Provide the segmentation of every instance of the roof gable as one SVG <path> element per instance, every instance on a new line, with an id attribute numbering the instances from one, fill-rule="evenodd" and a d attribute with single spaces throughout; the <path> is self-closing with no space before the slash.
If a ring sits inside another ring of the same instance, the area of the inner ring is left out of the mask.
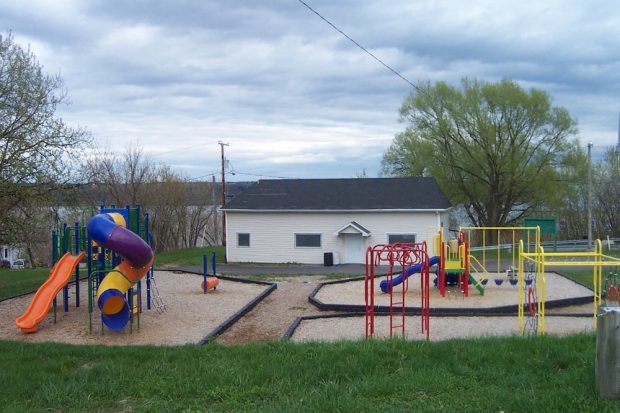
<path id="1" fill-rule="evenodd" d="M 260 210 L 293 211 L 348 210 L 445 210 L 452 206 L 437 184 L 434 178 L 416 177 L 412 178 L 367 178 L 345 179 L 307 179 L 285 180 L 262 180 L 243 191 L 227 204 L 225 210 Z"/>
<path id="2" fill-rule="evenodd" d="M 361 235 L 364 237 L 368 237 L 372 234 L 370 231 L 361 225 L 354 221 L 352 221 L 336 231 L 335 235 L 348 234 L 356 234 Z"/>

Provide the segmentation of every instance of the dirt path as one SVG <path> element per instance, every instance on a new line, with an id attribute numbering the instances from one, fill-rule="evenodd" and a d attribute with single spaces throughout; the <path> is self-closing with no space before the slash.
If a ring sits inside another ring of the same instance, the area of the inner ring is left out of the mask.
<path id="1" fill-rule="evenodd" d="M 277 284 L 277 289 L 261 302 L 251 311 L 226 331 L 217 339 L 217 343 L 230 344 L 240 344 L 254 342 L 261 342 L 280 339 L 289 327 L 297 317 L 320 314 L 327 314 L 328 312 L 320 311 L 308 301 L 308 296 L 321 281 L 322 276 L 297 276 L 274 280 Z"/>

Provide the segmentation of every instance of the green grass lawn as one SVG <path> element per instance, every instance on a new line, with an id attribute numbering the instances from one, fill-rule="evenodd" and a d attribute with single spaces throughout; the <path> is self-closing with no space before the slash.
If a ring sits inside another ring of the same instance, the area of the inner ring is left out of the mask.
<path id="1" fill-rule="evenodd" d="M 0 382 L 7 383 L 0 393 L 0 410 L 13 412 L 60 411 L 192 412 L 197 411 L 228 412 L 403 412 L 418 411 L 501 412 L 620 412 L 620 402 L 598 400 L 594 384 L 595 338 L 591 333 L 566 337 L 494 338 L 437 342 L 407 342 L 400 340 L 378 340 L 354 342 L 296 344 L 287 342 L 275 342 L 238 346 L 225 346 L 213 343 L 201 347 L 192 345 L 177 347 L 155 346 L 81 346 L 47 343 L 31 343 L 0 341 Z M 1 294 L 14 295 L 22 290 L 36 289 L 46 277 L 48 270 L 0 271 Z M 161 255 L 160 265 L 202 264 L 203 247 Z"/>
<path id="2" fill-rule="evenodd" d="M 577 270 L 573 270 L 562 268 L 558 268 L 557 272 L 586 286 L 593 289 L 593 274 L 592 270 L 582 270 L 584 269 Z M 549 268 L 549 270 L 553 271 L 553 268 Z"/>
<path id="3" fill-rule="evenodd" d="M 210 246 L 208 247 L 201 247 L 189 248 L 172 251 L 163 252 L 155 254 L 154 263 L 155 267 L 162 266 L 197 265 L 198 266 L 203 266 L 203 255 L 207 254 L 209 268 L 211 268 L 211 262 L 212 252 L 216 251 L 216 259 L 217 263 L 223 263 L 225 255 L 225 247 L 219 246 Z"/>
<path id="4" fill-rule="evenodd" d="M 501 338 L 437 342 L 373 341 L 298 344 L 283 342 L 237 346 L 218 345 L 171 347 L 132 346 L 112 347 L 0 342 L 0 381 L 11 384 L 0 391 L 0 402 L 6 411 L 75 411 L 188 412 L 193 411 L 232 412 L 406 412 L 416 411 L 475 412 L 600 412 L 620 410 L 620 402 L 598 400 L 595 390 L 595 339 L 593 335 L 578 335 L 569 337 Z"/>
<path id="5" fill-rule="evenodd" d="M 0 299 L 11 297 L 36 290 L 45 280 L 49 274 L 49 268 L 24 269 L 20 270 L 12 270 L 2 268 L 0 271 Z"/>
<path id="6" fill-rule="evenodd" d="M 49 274 L 49 268 L 43 268 L 16 270 L 5 269 L 3 267 L 0 271 L 0 300 L 22 294 L 37 290 L 47 278 Z M 157 254 L 155 256 L 155 266 L 203 265 L 203 255 L 208 254 L 209 268 L 211 268 L 211 254 L 214 250 L 217 255 L 217 262 L 222 263 L 224 259 L 224 247 L 218 246 L 217 247 L 191 248 Z"/>

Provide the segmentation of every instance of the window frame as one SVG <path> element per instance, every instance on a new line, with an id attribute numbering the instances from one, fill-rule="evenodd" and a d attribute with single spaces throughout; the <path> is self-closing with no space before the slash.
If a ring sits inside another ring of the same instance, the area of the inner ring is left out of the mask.
<path id="1" fill-rule="evenodd" d="M 322 234 L 320 233 L 294 233 L 294 244 L 295 248 L 322 248 Z M 299 245 L 298 240 L 298 236 L 317 236 L 318 238 L 318 245 Z"/>
<path id="2" fill-rule="evenodd" d="M 236 233 L 237 235 L 237 247 L 242 248 L 250 248 L 251 246 L 251 237 L 250 233 L 244 232 L 242 233 Z M 247 235 L 247 245 L 242 245 L 240 242 L 240 236 L 242 236 L 243 235 Z"/>
<path id="3" fill-rule="evenodd" d="M 412 232 L 410 233 L 387 233 L 387 242 L 388 244 L 399 243 L 414 243 L 418 242 L 417 239 L 417 233 Z M 389 238 L 393 236 L 397 236 L 395 237 L 402 236 L 411 236 L 415 237 L 413 242 L 407 241 L 399 241 L 391 242 Z"/>

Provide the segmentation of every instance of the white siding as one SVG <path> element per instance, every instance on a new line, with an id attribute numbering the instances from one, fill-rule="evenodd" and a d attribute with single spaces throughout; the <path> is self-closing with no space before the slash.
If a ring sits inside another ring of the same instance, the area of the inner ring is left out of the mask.
<path id="1" fill-rule="evenodd" d="M 339 261 L 343 263 L 344 253 L 343 236 L 337 236 L 336 232 L 349 222 L 354 221 L 370 231 L 371 236 L 363 238 L 364 248 L 373 245 L 387 243 L 387 234 L 417 234 L 417 242 L 426 241 L 431 254 L 432 250 L 432 236 L 437 230 L 439 221 L 445 221 L 444 213 L 430 212 L 308 212 L 250 212 L 230 211 L 226 213 L 227 225 L 227 260 L 232 262 L 283 263 L 291 262 L 299 263 L 322 264 L 324 252 L 338 253 Z M 295 248 L 295 233 L 322 234 L 321 248 Z M 250 247 L 237 247 L 237 233 L 250 233 Z"/>
<path id="2" fill-rule="evenodd" d="M 0 245 L 0 260 L 7 260 L 11 263 L 17 259 L 21 258 L 21 249 L 19 248 L 7 245 Z"/>

